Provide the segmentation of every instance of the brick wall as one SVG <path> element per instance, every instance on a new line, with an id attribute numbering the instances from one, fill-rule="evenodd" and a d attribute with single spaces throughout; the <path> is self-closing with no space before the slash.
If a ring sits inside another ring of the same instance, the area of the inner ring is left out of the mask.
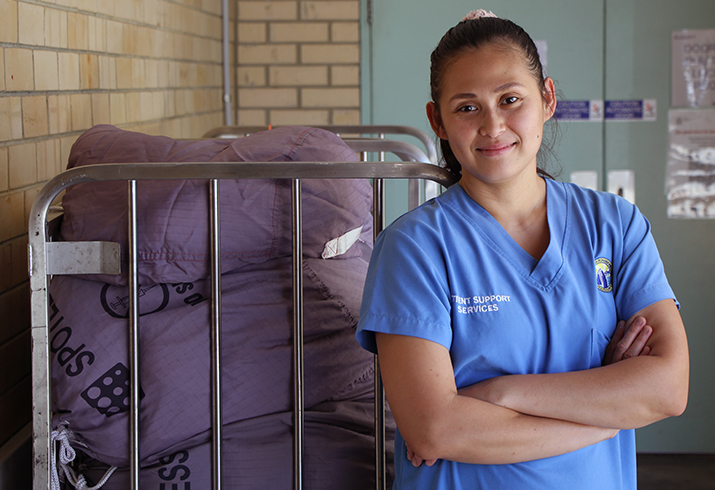
<path id="1" fill-rule="evenodd" d="M 237 101 L 237 123 L 241 125 L 297 125 L 360 124 L 360 26 L 359 22 L 360 0 L 274 1 L 238 0 Z"/>
<path id="2" fill-rule="evenodd" d="M 223 124 L 221 49 L 221 3 L 217 0 L 56 0 L 32 1 L 0 0 L 0 421 L 0 446 L 30 420 L 30 381 L 29 290 L 27 272 L 27 224 L 31 203 L 44 182 L 64 168 L 70 148 L 78 135 L 95 124 L 109 123 L 128 129 L 177 137 L 198 137 L 211 128 Z"/>

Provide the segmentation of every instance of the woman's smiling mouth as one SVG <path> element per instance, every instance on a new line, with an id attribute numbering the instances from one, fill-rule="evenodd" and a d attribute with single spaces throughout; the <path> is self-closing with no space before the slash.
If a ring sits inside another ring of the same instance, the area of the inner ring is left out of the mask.
<path id="1" fill-rule="evenodd" d="M 506 153 L 514 147 L 517 144 L 515 143 L 509 143 L 493 145 L 482 147 L 477 148 L 477 151 L 485 155 L 490 156 L 497 156 Z"/>

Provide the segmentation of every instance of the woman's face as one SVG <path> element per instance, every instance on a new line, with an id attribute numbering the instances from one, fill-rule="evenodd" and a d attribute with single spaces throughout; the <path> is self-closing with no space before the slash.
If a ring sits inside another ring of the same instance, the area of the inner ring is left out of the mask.
<path id="1" fill-rule="evenodd" d="M 554 86 L 550 78 L 546 80 L 546 93 L 543 94 L 531 71 L 527 67 L 523 56 L 518 50 L 496 44 L 489 44 L 477 50 L 473 49 L 460 54 L 447 67 L 443 78 L 438 107 L 431 101 L 427 107 L 428 116 L 434 130 L 440 138 L 448 140 L 455 156 L 462 166 L 462 184 L 468 191 L 476 186 L 504 184 L 519 178 L 536 176 L 536 157 L 542 141 L 544 123 L 552 116 L 555 108 Z"/>

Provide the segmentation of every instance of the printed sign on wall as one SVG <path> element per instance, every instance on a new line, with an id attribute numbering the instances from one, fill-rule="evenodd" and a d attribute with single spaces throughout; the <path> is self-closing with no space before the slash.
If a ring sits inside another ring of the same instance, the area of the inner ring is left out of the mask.
<path id="1" fill-rule="evenodd" d="M 668 202 L 668 217 L 673 218 L 715 218 L 715 110 L 692 110 L 670 110 L 669 115 L 669 148 L 666 186 Z"/>
<path id="2" fill-rule="evenodd" d="M 676 107 L 710 107 L 715 106 L 715 30 L 688 30 L 676 31 L 672 33 L 671 46 L 672 53 L 671 60 L 671 106 Z"/>

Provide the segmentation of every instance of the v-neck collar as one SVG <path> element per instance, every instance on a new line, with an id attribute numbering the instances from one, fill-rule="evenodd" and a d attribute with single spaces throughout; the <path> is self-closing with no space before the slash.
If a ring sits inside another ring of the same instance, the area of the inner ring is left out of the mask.
<path id="1" fill-rule="evenodd" d="M 570 195 L 561 184 L 546 178 L 547 218 L 550 235 L 548 247 L 540 259 L 536 259 L 527 252 L 510 236 L 492 215 L 476 202 L 458 185 L 454 185 L 448 190 L 453 191 L 458 204 L 457 209 L 473 224 L 476 231 L 481 235 L 485 242 L 535 287 L 544 290 L 550 290 L 556 283 L 563 269 L 564 258 L 570 227 L 569 221 L 571 201 Z"/>

